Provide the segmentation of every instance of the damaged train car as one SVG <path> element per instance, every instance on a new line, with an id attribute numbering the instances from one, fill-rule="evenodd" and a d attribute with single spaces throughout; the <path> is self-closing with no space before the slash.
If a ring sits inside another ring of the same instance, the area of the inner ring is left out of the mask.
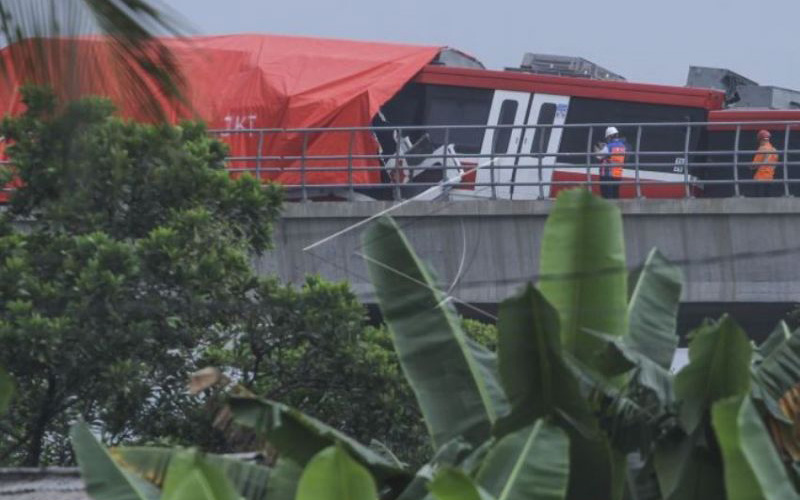
<path id="1" fill-rule="evenodd" d="M 591 149 L 602 137 L 606 125 L 615 125 L 631 146 L 623 173 L 620 197 L 728 196 L 738 194 L 731 181 L 746 174 L 747 150 L 754 149 L 752 127 L 769 126 L 778 148 L 796 147 L 800 137 L 791 126 L 761 124 L 778 120 L 800 120 L 800 112 L 730 109 L 733 91 L 712 83 L 702 88 L 631 83 L 618 75 L 578 58 L 544 59 L 528 54 L 521 67 L 499 71 L 486 70 L 476 59 L 452 48 L 269 35 L 230 35 L 166 41 L 188 82 L 187 104 L 166 103 L 172 122 L 191 117 L 204 120 L 215 135 L 230 145 L 229 168 L 234 176 L 246 171 L 263 180 L 285 184 L 289 199 L 417 198 L 480 199 L 489 198 L 519 200 L 550 198 L 569 186 L 586 185 L 597 191 L 599 164 Z M 49 40 L 54 53 L 63 52 L 62 44 L 73 44 L 74 64 L 110 65 L 111 58 L 102 39 Z M 125 117 L 140 118 L 110 70 L 109 78 L 86 83 L 81 93 L 110 96 Z M 8 115 L 22 112 L 18 89 L 25 75 L 11 71 L 12 78 L 0 83 L 0 99 Z M 745 89 L 754 89 L 755 82 L 722 74 L 720 81 L 738 81 Z M 14 68 L 13 45 L 0 51 L 8 67 Z M 787 166 L 797 158 L 787 153 L 782 176 L 798 178 Z M 704 68 L 692 68 L 692 75 L 708 76 Z M 731 128 L 729 122 L 739 120 L 752 125 Z M 798 185 L 786 183 L 785 190 L 793 192 Z"/>

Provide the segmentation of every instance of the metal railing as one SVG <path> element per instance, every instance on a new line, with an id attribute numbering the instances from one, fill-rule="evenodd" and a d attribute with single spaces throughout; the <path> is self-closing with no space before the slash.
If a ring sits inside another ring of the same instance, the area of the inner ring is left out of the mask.
<path id="1" fill-rule="evenodd" d="M 771 121 L 767 122 L 688 122 L 563 124 L 547 125 L 487 125 L 348 127 L 293 129 L 211 129 L 210 134 L 231 145 L 231 154 L 225 159 L 232 176 L 248 173 L 263 180 L 279 182 L 286 188 L 289 200 L 334 199 L 446 200 L 475 199 L 550 199 L 561 189 L 583 186 L 609 196 L 616 187 L 621 198 L 673 197 L 793 196 L 800 193 L 800 149 L 789 148 L 792 138 L 800 135 L 800 121 Z M 616 180 L 603 175 L 601 162 L 595 146 L 607 126 L 615 126 L 628 137 L 623 179 Z M 753 180 L 752 161 L 756 148 L 740 149 L 740 143 L 754 144 L 758 127 L 773 130 L 773 139 L 781 144 L 774 181 Z M 733 146 L 728 149 L 710 149 L 710 132 L 724 130 Z M 382 152 L 377 144 L 389 147 Z M 465 133 L 473 135 L 468 142 Z"/>
<path id="2" fill-rule="evenodd" d="M 800 169 L 793 175 L 800 162 L 800 150 L 789 147 L 792 134 L 800 134 L 800 121 L 772 121 L 768 122 L 725 122 L 611 123 L 544 125 L 330 127 L 332 128 L 211 130 L 212 134 L 232 143 L 234 154 L 228 157 L 229 170 L 235 173 L 251 173 L 257 177 L 282 182 L 292 200 L 341 198 L 346 199 L 476 199 L 542 199 L 552 197 L 561 189 L 583 185 L 601 193 L 607 186 L 618 187 L 621 197 L 770 196 L 791 196 L 800 190 Z M 629 137 L 622 180 L 604 177 L 594 138 L 600 137 L 607 126 L 615 126 Z M 772 182 L 753 180 L 752 161 L 756 148 L 739 148 L 742 142 L 754 144 L 757 128 L 783 131 L 774 135 L 780 161 L 774 165 L 779 173 Z M 726 131 L 733 146 L 729 149 L 709 148 L 709 130 Z M 388 151 L 381 151 L 365 138 L 377 138 Z M 464 133 L 471 134 L 472 143 L 465 147 Z M 651 145 L 670 144 L 667 148 Z M 557 131 L 560 137 L 550 141 Z M 375 153 L 363 153 L 371 147 Z"/>

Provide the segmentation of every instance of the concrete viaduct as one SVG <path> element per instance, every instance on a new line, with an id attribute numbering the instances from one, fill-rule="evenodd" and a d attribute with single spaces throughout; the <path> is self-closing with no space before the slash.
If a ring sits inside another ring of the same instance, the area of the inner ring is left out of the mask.
<path id="1" fill-rule="evenodd" d="M 658 247 L 669 259 L 680 264 L 685 277 L 680 324 L 684 331 L 706 317 L 729 311 L 759 337 L 800 300 L 800 198 L 731 198 L 723 199 L 646 200 L 616 200 L 623 215 L 628 266 L 636 268 L 652 247 Z M 491 201 L 411 202 L 392 212 L 423 260 L 434 268 L 444 288 L 462 300 L 488 310 L 538 274 L 539 238 L 553 201 Z M 374 296 L 360 252 L 361 228 L 353 230 L 304 253 L 304 247 L 391 206 L 388 202 L 287 202 L 275 234 L 275 249 L 258 259 L 255 265 L 260 273 L 275 273 L 286 282 L 302 283 L 306 274 L 317 274 L 332 280 L 347 280 L 363 303 L 374 304 Z"/>

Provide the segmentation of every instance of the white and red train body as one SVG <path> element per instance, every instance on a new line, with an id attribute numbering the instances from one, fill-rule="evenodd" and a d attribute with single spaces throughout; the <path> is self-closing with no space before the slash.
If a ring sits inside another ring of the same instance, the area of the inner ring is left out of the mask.
<path id="1" fill-rule="evenodd" d="M 518 71 L 489 71 L 467 57 L 444 48 L 264 35 L 235 35 L 167 41 L 189 84 L 186 95 L 191 106 L 172 106 L 171 119 L 202 118 L 231 146 L 232 170 L 249 170 L 261 178 L 319 193 L 335 193 L 337 186 L 377 199 L 397 196 L 399 145 L 426 142 L 426 151 L 443 153 L 441 164 L 432 156 L 427 170 L 406 171 L 403 197 L 424 191 L 424 187 L 449 178 L 450 170 L 464 174 L 448 193 L 453 198 L 538 199 L 552 197 L 561 189 L 579 184 L 597 186 L 600 166 L 590 152 L 593 142 L 601 141 L 606 124 L 616 126 L 631 146 L 619 196 L 684 197 L 688 191 L 697 196 L 728 196 L 734 194 L 733 177 L 747 178 L 748 150 L 755 149 L 755 129 L 770 128 L 777 150 L 791 151 L 800 145 L 800 134 L 791 126 L 761 124 L 773 120 L 800 120 L 800 111 L 725 110 L 725 93 L 715 90 L 534 74 Z M 125 100 L 125 88 L 109 69 L 108 77 L 87 83 L 84 93 L 110 96 L 125 116 L 136 118 L 139 111 Z M 102 40 L 86 38 L 72 41 L 79 61 L 68 64 L 114 66 Z M 19 86 L 24 76 L 11 70 L 11 79 L 0 82 L 0 103 L 8 115 L 21 113 Z M 55 62 L 59 57 L 69 40 L 51 40 Z M 13 68 L 13 47 L 5 47 L 0 53 Z M 750 123 L 738 129 L 724 124 L 732 120 Z M 800 177 L 789 168 L 779 174 L 789 179 Z M 370 126 L 389 127 L 381 130 L 347 129 Z M 644 124 L 673 124 L 661 127 L 638 127 Z M 781 157 L 795 162 L 794 152 Z M 734 159 L 736 136 L 740 155 Z M 794 195 L 796 184 L 785 183 Z M 488 162 L 493 168 L 476 168 Z"/>
<path id="2" fill-rule="evenodd" d="M 407 126 L 476 125 L 484 128 L 450 129 L 447 142 L 453 145 L 456 154 L 478 154 L 477 163 L 484 162 L 494 154 L 507 155 L 494 159 L 495 169 L 480 168 L 469 179 L 479 186 L 500 183 L 496 189 L 478 189 L 474 196 L 513 199 L 533 199 L 550 197 L 573 182 L 585 184 L 599 181 L 599 166 L 585 167 L 594 157 L 587 154 L 593 143 L 602 140 L 606 124 L 615 125 L 630 142 L 638 142 L 638 150 L 642 153 L 638 172 L 641 194 L 648 197 L 681 197 L 685 195 L 684 150 L 695 151 L 703 147 L 704 131 L 694 130 L 687 142 L 685 126 L 647 127 L 640 133 L 634 123 L 669 123 L 706 122 L 711 111 L 722 109 L 724 94 L 713 90 L 528 74 L 521 72 L 427 66 L 382 108 L 384 118 L 375 125 Z M 636 172 L 631 154 L 624 170 L 621 198 L 635 195 Z M 415 130 L 416 136 L 427 133 L 435 150 L 445 141 L 443 128 L 425 131 Z M 468 182 L 461 184 L 457 194 L 469 197 Z M 516 128 L 489 129 L 485 126 L 520 126 Z M 392 145 L 382 140 L 384 150 L 392 151 Z M 581 124 L 601 124 L 592 128 Z M 660 165 L 648 168 L 647 163 Z"/>

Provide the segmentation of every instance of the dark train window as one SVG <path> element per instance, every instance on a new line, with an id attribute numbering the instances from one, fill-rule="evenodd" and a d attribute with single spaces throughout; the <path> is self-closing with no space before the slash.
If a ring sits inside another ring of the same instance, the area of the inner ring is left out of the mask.
<path id="1" fill-rule="evenodd" d="M 501 106 L 498 121 L 498 125 L 512 125 L 514 124 L 518 106 L 518 102 L 514 100 L 504 100 Z M 507 153 L 510 139 L 513 128 L 508 128 L 495 129 L 494 142 L 492 149 L 492 153 Z"/>
<path id="2" fill-rule="evenodd" d="M 546 152 L 548 147 L 550 138 L 552 131 L 552 127 L 541 127 L 536 129 L 532 149 L 533 154 L 538 153 Z M 537 121 L 537 125 L 551 125 L 555 122 L 556 109 L 556 105 L 552 103 L 545 103 L 541 105 Z"/>
<path id="3" fill-rule="evenodd" d="M 627 123 L 646 122 L 696 122 L 705 121 L 707 114 L 706 110 L 699 108 L 585 98 L 572 98 L 566 122 L 570 124 L 591 123 L 614 123 L 631 146 L 636 144 L 637 127 Z M 682 125 L 676 126 L 650 127 L 642 133 L 640 146 L 642 152 L 656 152 L 665 154 L 641 155 L 641 169 L 673 172 L 676 158 L 683 157 L 686 137 L 686 127 Z M 560 152 L 587 153 L 588 129 L 581 127 L 564 128 L 561 143 Z M 693 130 L 690 139 L 689 149 L 695 152 L 703 134 Z M 593 128 L 592 143 L 602 142 L 605 125 Z M 564 160 L 573 163 L 582 163 L 587 160 L 580 156 Z M 646 166 L 647 162 L 660 166 Z"/>
<path id="4" fill-rule="evenodd" d="M 475 128 L 450 129 L 446 141 L 455 145 L 456 151 L 467 153 L 479 153 L 482 144 L 484 133 L 484 127 L 487 123 L 493 96 L 493 89 L 475 89 L 433 85 L 427 85 L 426 107 L 423 121 L 425 125 L 479 125 Z M 445 129 L 429 129 L 430 140 L 437 146 L 445 143 Z"/>

